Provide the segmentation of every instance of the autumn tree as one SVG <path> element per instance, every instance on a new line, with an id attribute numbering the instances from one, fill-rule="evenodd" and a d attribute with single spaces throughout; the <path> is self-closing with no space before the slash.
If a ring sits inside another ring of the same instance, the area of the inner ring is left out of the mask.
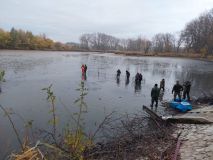
<path id="1" fill-rule="evenodd" d="M 10 40 L 10 36 L 9 32 L 5 32 L 4 30 L 0 29 L 0 49 L 8 48 L 8 47 Z"/>

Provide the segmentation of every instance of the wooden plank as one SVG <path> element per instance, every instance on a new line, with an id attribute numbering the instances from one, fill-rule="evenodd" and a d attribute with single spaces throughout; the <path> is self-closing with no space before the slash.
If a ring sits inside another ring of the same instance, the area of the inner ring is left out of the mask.
<path id="1" fill-rule="evenodd" d="M 164 120 L 152 110 L 147 107 L 143 105 L 143 110 L 150 115 L 150 117 L 158 122 L 167 122 Z"/>
<path id="2" fill-rule="evenodd" d="M 165 122 L 176 123 L 193 124 L 209 124 L 213 123 L 212 121 L 210 121 L 207 119 L 203 117 L 191 116 L 175 116 L 169 117 L 165 119 L 162 119 L 162 117 L 158 115 L 157 114 L 157 113 L 145 106 L 143 106 L 143 110 L 150 115 L 151 118 L 157 122 Z"/>
<path id="3" fill-rule="evenodd" d="M 206 119 L 202 117 L 187 117 L 179 116 L 181 117 L 175 116 L 174 117 L 168 118 L 167 121 L 173 123 L 177 123 L 192 124 L 209 124 L 213 123 L 213 122 Z"/>

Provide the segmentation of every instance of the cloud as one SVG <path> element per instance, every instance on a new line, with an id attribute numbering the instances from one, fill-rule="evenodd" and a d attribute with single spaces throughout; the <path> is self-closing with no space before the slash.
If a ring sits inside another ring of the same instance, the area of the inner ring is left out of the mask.
<path id="1" fill-rule="evenodd" d="M 7 29 L 13 27 L 29 30 L 36 34 L 44 33 L 49 37 L 55 40 L 66 42 L 67 41 L 78 41 L 80 34 L 85 33 L 102 32 L 123 38 L 141 35 L 151 38 L 155 34 L 159 32 L 169 32 L 173 33 L 184 28 L 185 24 L 192 19 L 196 18 L 199 14 L 212 8 L 213 8 L 213 0 L 142 0 L 59 0 L 38 0 L 34 1 L 24 0 L 1 0 L 0 13 L 0 27 Z"/>

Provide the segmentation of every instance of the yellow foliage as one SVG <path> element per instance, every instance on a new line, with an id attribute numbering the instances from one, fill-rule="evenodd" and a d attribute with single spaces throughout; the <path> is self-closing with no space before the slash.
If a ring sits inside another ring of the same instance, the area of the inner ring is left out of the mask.
<path id="1" fill-rule="evenodd" d="M 207 48 L 205 47 L 203 48 L 202 48 L 200 52 L 201 52 L 201 56 L 204 57 L 208 56 L 207 55 Z"/>
<path id="2" fill-rule="evenodd" d="M 69 150 L 72 155 L 73 158 L 78 160 L 82 160 L 83 158 L 83 154 L 86 148 L 91 147 L 93 144 L 91 140 L 87 138 L 81 130 L 80 128 L 79 130 L 78 130 L 74 133 L 69 131 L 65 132 L 64 141 L 65 144 Z"/>

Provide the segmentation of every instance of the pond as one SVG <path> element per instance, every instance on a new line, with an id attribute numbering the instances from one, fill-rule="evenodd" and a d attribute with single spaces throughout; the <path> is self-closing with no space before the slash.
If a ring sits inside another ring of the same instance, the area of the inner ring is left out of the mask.
<path id="1" fill-rule="evenodd" d="M 181 82 L 188 80 L 192 81 L 191 97 L 197 97 L 203 94 L 212 92 L 213 84 L 213 63 L 205 61 L 176 58 L 148 57 L 136 57 L 116 55 L 109 53 L 93 53 L 37 51 L 12 51 L 0 50 L 0 68 L 6 71 L 5 81 L 0 84 L 2 92 L 0 94 L 0 105 L 6 108 L 10 108 L 15 114 L 11 115 L 14 122 L 20 134 L 24 133 L 24 125 L 23 120 L 28 121 L 33 120 L 33 129 L 40 128 L 49 129 L 49 124 L 48 122 L 51 118 L 50 110 L 51 108 L 50 103 L 46 100 L 47 94 L 41 89 L 52 84 L 52 88 L 56 97 L 56 114 L 59 120 L 58 127 L 61 129 L 65 127 L 67 123 L 71 120 L 70 115 L 79 111 L 79 107 L 75 102 L 81 94 L 78 89 L 83 85 L 86 89 L 87 95 L 84 96 L 85 103 L 83 119 L 86 131 L 91 133 L 94 129 L 96 124 L 100 123 L 109 112 L 116 111 L 120 114 L 129 113 L 135 113 L 141 109 L 143 104 L 149 106 L 151 101 L 150 92 L 155 83 L 159 83 L 163 77 L 166 83 L 166 87 L 163 99 L 168 100 L 172 99 L 171 89 L 177 79 Z M 1 158 L 16 148 L 18 144 L 11 126 L 11 125 L 1 110 L 0 115 L 0 152 Z M 141 86 L 135 86 L 134 77 L 137 72 L 142 73 L 143 77 Z M 82 64 L 87 64 L 88 70 L 86 80 L 82 80 L 81 67 Z M 125 71 L 130 70 L 130 80 L 128 84 L 125 79 Z M 120 82 L 116 80 L 116 73 L 117 69 L 121 70 Z M 163 113 L 163 107 L 159 106 L 157 111 Z"/>

